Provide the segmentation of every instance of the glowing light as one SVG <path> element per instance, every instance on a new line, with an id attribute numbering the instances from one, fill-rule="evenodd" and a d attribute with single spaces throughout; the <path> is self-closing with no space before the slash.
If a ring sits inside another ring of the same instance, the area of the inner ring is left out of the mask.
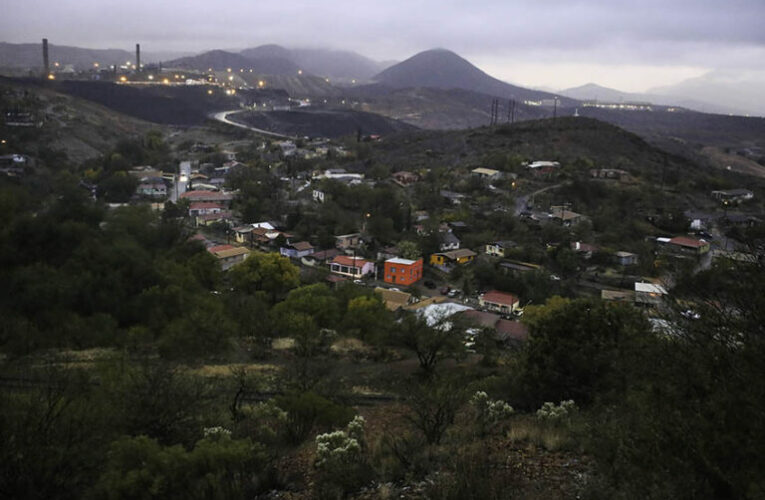
<path id="1" fill-rule="evenodd" d="M 227 68 L 227 72 L 231 73 L 232 71 L 232 69 L 231 68 Z"/>
<path id="2" fill-rule="evenodd" d="M 303 71 L 302 70 L 298 70 L 298 74 L 301 75 L 303 74 Z"/>
<path id="3" fill-rule="evenodd" d="M 164 84 L 169 84 L 170 82 L 168 78 L 164 78 L 163 81 Z"/>
<path id="4" fill-rule="evenodd" d="M 325 82 L 329 83 L 330 81 L 330 79 L 329 78 L 325 78 Z"/>
<path id="5" fill-rule="evenodd" d="M 356 80 L 354 79 L 352 79 L 352 84 L 355 84 L 356 82 Z"/>
<path id="6" fill-rule="evenodd" d="M 125 82 L 127 81 L 127 77 L 125 76 L 121 76 L 120 79 L 121 82 Z"/>
<path id="7" fill-rule="evenodd" d="M 93 65 L 96 69 L 97 68 L 100 66 L 98 62 L 94 62 Z"/>
<path id="8" fill-rule="evenodd" d="M 55 79 L 55 75 L 53 74 L 49 74 L 48 77 L 49 80 L 53 80 Z"/>
<path id="9" fill-rule="evenodd" d="M 208 95 L 212 95 L 213 94 L 213 90 L 212 89 L 208 89 L 207 92 Z"/>
<path id="10" fill-rule="evenodd" d="M 148 75 L 148 79 L 151 80 L 155 79 L 154 78 L 154 76 L 152 75 Z"/>
<path id="11" fill-rule="evenodd" d="M 241 67 L 240 69 L 240 73 L 244 72 L 244 71 Z"/>
<path id="12" fill-rule="evenodd" d="M 253 73 L 253 69 L 249 69 L 249 72 L 252 73 Z"/>
<path id="13" fill-rule="evenodd" d="M 233 81 L 234 78 L 233 75 L 228 77 L 229 81 Z"/>
<path id="14" fill-rule="evenodd" d="M 260 87 L 264 87 L 265 85 L 265 81 L 263 80 L 259 80 L 258 82 L 258 86 Z"/>
<path id="15" fill-rule="evenodd" d="M 54 66 L 57 67 L 59 67 L 59 63 L 58 62 L 54 62 Z"/>
<path id="16" fill-rule="evenodd" d="M 0 144 L 6 144 L 7 141 L 5 139 L 1 139 L 3 140 L 0 140 Z"/>

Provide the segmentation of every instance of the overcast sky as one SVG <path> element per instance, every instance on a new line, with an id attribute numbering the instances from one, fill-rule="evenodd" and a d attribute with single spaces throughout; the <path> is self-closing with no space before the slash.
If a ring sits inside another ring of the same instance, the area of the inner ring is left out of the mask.
<path id="1" fill-rule="evenodd" d="M 350 49 L 372 58 L 402 60 L 421 50 L 437 47 L 452 49 L 497 78 L 528 86 L 543 86 L 558 89 L 594 82 L 628 91 L 642 91 L 654 86 L 670 84 L 714 70 L 724 70 L 731 74 L 765 72 L 765 0 L 456 0 L 316 1 L 294 0 L 270 2 L 249 0 L 0 0 L 0 40 L 8 42 L 37 42 L 45 36 L 54 44 L 131 50 L 138 41 L 145 51 L 196 51 L 250 47 L 272 42 L 291 47 L 320 47 Z"/>

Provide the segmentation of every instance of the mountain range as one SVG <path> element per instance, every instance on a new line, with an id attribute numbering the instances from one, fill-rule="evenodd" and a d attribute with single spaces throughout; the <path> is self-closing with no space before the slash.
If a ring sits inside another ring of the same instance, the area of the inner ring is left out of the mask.
<path id="1" fill-rule="evenodd" d="M 633 93 L 602 86 L 594 83 L 589 83 L 578 87 L 561 90 L 557 93 L 571 98 L 584 101 L 594 101 L 614 103 L 632 102 L 649 103 L 661 106 L 677 106 L 704 113 L 742 115 L 756 115 L 765 116 L 765 93 L 765 83 L 753 87 L 746 91 L 724 84 L 719 84 L 713 87 L 708 84 L 706 78 L 702 77 L 684 81 L 674 85 L 651 89 L 644 93 Z M 759 100 L 756 96 L 758 89 L 760 94 Z"/>

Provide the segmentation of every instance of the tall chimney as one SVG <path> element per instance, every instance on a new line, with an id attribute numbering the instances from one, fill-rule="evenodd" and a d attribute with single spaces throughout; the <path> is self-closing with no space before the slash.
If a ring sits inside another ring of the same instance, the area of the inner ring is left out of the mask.
<path id="1" fill-rule="evenodd" d="M 136 44 L 136 70 L 140 72 L 141 70 L 140 48 L 140 44 Z"/>
<path id="2" fill-rule="evenodd" d="M 44 74 L 44 78 L 47 79 L 50 73 L 49 61 L 48 46 L 48 42 L 47 38 L 43 38 L 42 41 L 43 54 Z"/>

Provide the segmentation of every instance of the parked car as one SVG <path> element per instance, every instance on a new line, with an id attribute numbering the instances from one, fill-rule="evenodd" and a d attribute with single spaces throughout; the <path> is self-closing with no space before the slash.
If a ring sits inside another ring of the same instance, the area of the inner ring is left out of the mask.
<path id="1" fill-rule="evenodd" d="M 460 290 L 458 289 L 451 289 L 447 294 L 448 297 L 452 298 L 456 297 L 460 294 Z"/>

